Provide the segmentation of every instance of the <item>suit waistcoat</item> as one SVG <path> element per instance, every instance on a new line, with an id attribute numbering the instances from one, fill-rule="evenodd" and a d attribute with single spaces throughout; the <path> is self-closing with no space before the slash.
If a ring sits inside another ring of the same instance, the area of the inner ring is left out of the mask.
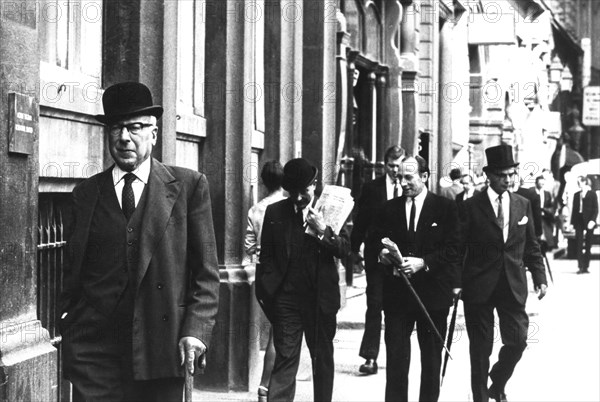
<path id="1" fill-rule="evenodd" d="M 137 264 L 139 259 L 139 238 L 148 185 L 146 185 L 141 198 L 128 223 L 118 202 L 112 180 L 105 180 L 100 189 L 100 193 L 91 221 L 88 241 L 82 266 L 81 278 L 86 300 L 105 316 L 111 316 L 120 300 L 126 298 L 133 299 L 133 285 L 135 281 Z"/>
<path id="2" fill-rule="evenodd" d="M 287 274 L 284 283 L 283 289 L 288 292 L 301 293 L 309 292 L 315 289 L 316 279 L 316 266 L 318 263 L 318 245 L 315 244 L 316 239 L 312 236 L 304 233 L 304 227 L 295 223 L 292 229 L 290 253 L 290 261 Z"/>

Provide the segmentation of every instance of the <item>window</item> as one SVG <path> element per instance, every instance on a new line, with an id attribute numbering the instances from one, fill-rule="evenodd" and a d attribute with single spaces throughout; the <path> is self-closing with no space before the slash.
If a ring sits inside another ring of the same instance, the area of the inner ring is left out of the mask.
<path id="1" fill-rule="evenodd" d="M 177 40 L 177 116 L 177 133 L 202 137 L 206 136 L 206 126 L 204 105 L 205 45 L 205 15 L 206 1 L 200 0 L 178 1 Z"/>
<path id="2" fill-rule="evenodd" d="M 103 8 L 101 0 L 42 0 L 38 6 L 41 62 L 40 71 L 40 102 L 42 106 L 49 106 L 54 108 L 79 112 L 90 115 L 100 113 L 102 57 L 102 36 Z"/>

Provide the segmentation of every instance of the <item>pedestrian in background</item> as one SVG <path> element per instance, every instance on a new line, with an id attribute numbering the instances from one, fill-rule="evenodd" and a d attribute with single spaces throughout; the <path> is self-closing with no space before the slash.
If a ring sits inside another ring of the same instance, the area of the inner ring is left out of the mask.
<path id="1" fill-rule="evenodd" d="M 162 107 L 153 104 L 150 90 L 141 83 L 127 82 L 113 85 L 104 92 L 102 100 L 105 114 L 95 118 L 106 126 L 109 150 L 115 164 L 105 171 L 81 182 L 73 191 L 75 224 L 69 242 L 71 260 L 64 272 L 64 290 L 60 300 L 63 361 L 65 377 L 73 384 L 73 401 L 182 401 L 185 369 L 193 374 L 194 364 L 209 346 L 218 306 L 219 276 L 209 190 L 206 177 L 197 171 L 165 165 L 150 156 L 158 137 L 157 121 L 163 113 Z"/>
<path id="2" fill-rule="evenodd" d="M 475 188 L 474 177 L 470 174 L 465 174 L 461 177 L 460 182 L 463 187 L 463 191 L 456 196 L 456 201 L 461 202 L 472 197 L 480 192 Z"/>
<path id="3" fill-rule="evenodd" d="M 398 197 L 403 193 L 398 177 L 402 157 L 405 153 L 404 149 L 396 145 L 387 149 L 385 155 L 385 175 L 366 183 L 363 187 L 360 198 L 357 203 L 357 210 L 351 235 L 351 248 L 354 260 L 360 260 L 360 250 L 361 244 L 365 243 L 364 254 L 365 268 L 367 285 L 366 294 L 367 310 L 365 316 L 365 327 L 359 353 L 367 361 L 359 367 L 359 372 L 366 374 L 376 374 L 378 370 L 377 360 L 379 352 L 380 344 L 382 313 L 382 287 L 385 275 L 378 265 L 378 250 L 373 250 L 365 240 L 366 234 L 383 203 L 388 200 Z"/>
<path id="4" fill-rule="evenodd" d="M 334 258 L 345 258 L 349 252 L 349 240 L 345 227 L 337 234 L 327 225 L 321 213 L 313 209 L 318 170 L 303 158 L 289 160 L 284 167 L 283 188 L 290 194 L 288 198 L 268 206 L 265 213 L 261 242 L 260 261 L 256 274 L 256 296 L 272 324 L 276 354 L 275 363 L 271 376 L 268 394 L 268 401 L 293 401 L 295 396 L 296 376 L 299 366 L 303 333 L 312 358 L 314 400 L 327 402 L 332 400 L 334 374 L 333 341 L 336 330 L 336 316 L 340 306 L 339 274 Z M 304 231 L 309 227 L 317 233 L 316 237 Z"/>
<path id="5" fill-rule="evenodd" d="M 456 199 L 456 196 L 464 190 L 462 185 L 460 181 L 461 181 L 462 173 L 460 168 L 454 168 L 450 170 L 449 176 L 452 181 L 451 185 L 447 187 L 442 187 L 440 191 L 440 195 L 449 199 L 454 200 Z"/>
<path id="6" fill-rule="evenodd" d="M 591 179 L 585 176 L 578 176 L 577 183 L 580 190 L 574 194 L 571 213 L 571 223 L 575 229 L 576 241 L 576 248 L 578 264 L 578 274 L 584 274 L 588 273 L 593 232 L 596 226 L 596 221 L 598 214 L 598 199 L 596 194 L 591 188 Z"/>
<path id="7" fill-rule="evenodd" d="M 272 204 L 285 199 L 281 185 L 283 178 L 283 169 L 281 165 L 278 161 L 273 160 L 265 163 L 261 171 L 261 179 L 268 192 L 267 196 L 250 208 L 248 215 L 248 220 L 244 243 L 246 253 L 252 263 L 258 262 L 260 253 L 261 235 L 264 216 L 267 207 Z M 275 350 L 273 342 L 273 335 L 272 326 L 270 326 L 268 339 L 263 362 L 263 369 L 258 390 L 258 402 L 267 402 L 269 382 L 275 359 Z"/>
<path id="8" fill-rule="evenodd" d="M 538 199 L 537 203 L 540 205 L 538 218 L 541 223 L 541 234 L 539 238 L 542 255 L 555 247 L 554 238 L 554 217 L 555 213 L 554 206 L 554 201 L 550 192 L 546 190 L 546 179 L 544 175 L 541 175 L 536 178 L 534 191 Z"/>
<path id="9" fill-rule="evenodd" d="M 471 369 L 471 386 L 474 402 L 486 402 L 490 397 L 496 401 L 506 401 L 505 387 L 526 347 L 529 321 L 525 308 L 528 293 L 526 269 L 529 269 L 539 300 L 545 296 L 547 285 L 544 265 L 535 233 L 530 201 L 509 191 L 517 174 L 511 146 L 500 145 L 485 149 L 488 164 L 484 169 L 489 181 L 487 190 L 459 204 L 462 242 L 465 254 L 463 262 L 463 297 L 466 324 L 469 341 Z M 490 358 L 493 348 L 495 326 L 494 321 L 494 309 L 498 314 L 502 345 L 497 362 L 489 372 Z M 492 383 L 488 390 L 488 374 Z"/>
<path id="10" fill-rule="evenodd" d="M 417 336 L 420 348 L 421 377 L 419 401 L 435 401 L 439 399 L 443 341 L 439 339 L 404 280 L 399 275 L 406 275 L 428 312 L 442 338 L 444 338 L 447 330 L 447 317 L 454 298 L 458 296 L 461 284 L 460 273 L 458 218 L 457 206 L 455 202 L 428 191 L 426 186 L 430 175 L 426 160 L 419 156 L 403 155 L 398 175 L 402 188 L 402 196 L 388 201 L 382 206 L 371 229 L 368 240 L 378 252 L 382 264 L 379 268 L 387 272 L 383 286 L 383 307 L 385 315 L 385 339 L 387 355 L 385 401 L 408 401 L 408 381 L 411 352 L 411 336 L 416 324 Z M 403 257 L 400 261 L 383 248 L 381 240 L 386 237 L 396 243 Z"/>

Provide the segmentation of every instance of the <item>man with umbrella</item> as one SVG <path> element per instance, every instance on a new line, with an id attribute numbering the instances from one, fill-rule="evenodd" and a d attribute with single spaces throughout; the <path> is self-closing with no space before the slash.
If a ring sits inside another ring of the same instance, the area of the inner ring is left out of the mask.
<path id="1" fill-rule="evenodd" d="M 340 299 L 338 270 L 333 257 L 345 258 L 349 251 L 349 238 L 344 227 L 338 236 L 326 225 L 322 214 L 312 208 L 318 170 L 303 158 L 290 160 L 285 166 L 282 186 L 291 196 L 267 207 L 263 223 L 260 259 L 256 272 L 256 296 L 273 326 L 274 341 L 276 356 L 268 392 L 268 401 L 293 401 L 295 394 L 295 380 L 299 365 L 302 337 L 304 333 L 312 359 L 315 401 L 331 401 L 332 397 L 334 372 L 333 341 L 336 329 L 336 314 L 340 307 Z M 316 231 L 316 237 L 306 233 L 307 226 Z"/>
<path id="2" fill-rule="evenodd" d="M 429 169 L 425 160 L 419 156 L 404 155 L 402 159 L 398 176 L 404 195 L 384 203 L 368 236 L 368 240 L 374 248 L 381 251 L 379 255 L 387 275 L 383 288 L 383 307 L 385 315 L 385 338 L 387 354 L 387 361 L 385 401 L 408 401 L 408 378 L 411 348 L 410 338 L 416 323 L 418 341 L 421 349 L 421 380 L 419 401 L 437 401 L 439 397 L 443 339 L 447 326 L 447 318 L 452 301 L 460 292 L 460 269 L 457 207 L 455 201 L 434 194 L 427 189 L 426 184 L 429 178 Z M 387 237 L 397 245 L 402 256 L 401 261 L 383 249 L 381 241 Z M 404 275 L 410 279 L 408 283 Z"/>
<path id="3" fill-rule="evenodd" d="M 535 233 L 532 211 L 529 200 L 509 191 L 517 175 L 517 163 L 513 160 L 512 147 L 508 145 L 501 145 L 485 149 L 488 165 L 484 169 L 489 181 L 488 189 L 460 204 L 461 236 L 465 249 L 463 273 L 463 299 L 466 323 L 470 346 L 471 384 L 474 402 L 487 402 L 489 398 L 499 401 L 506 401 L 505 387 L 526 347 L 529 321 L 525 306 L 528 293 L 526 267 L 531 273 L 534 285 L 540 299 L 544 297 L 547 285 L 544 265 Z M 488 390 L 489 359 L 493 349 L 494 333 L 494 308 L 499 316 L 500 333 L 503 345 L 496 363 L 489 373 L 492 383 Z"/>

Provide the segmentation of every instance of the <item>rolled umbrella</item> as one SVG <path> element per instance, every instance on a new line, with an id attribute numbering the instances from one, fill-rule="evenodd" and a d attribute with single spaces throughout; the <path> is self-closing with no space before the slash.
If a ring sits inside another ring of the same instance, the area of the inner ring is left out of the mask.
<path id="1" fill-rule="evenodd" d="M 448 357 L 451 357 L 449 353 L 452 343 L 453 339 L 453 335 L 455 328 L 457 313 L 458 302 L 460 298 L 460 293 L 455 296 L 454 300 L 452 316 L 448 332 L 446 344 L 446 354 L 445 352 L 441 378 L 441 382 L 440 387 L 443 383 L 443 380 L 445 375 L 448 361 Z"/>

